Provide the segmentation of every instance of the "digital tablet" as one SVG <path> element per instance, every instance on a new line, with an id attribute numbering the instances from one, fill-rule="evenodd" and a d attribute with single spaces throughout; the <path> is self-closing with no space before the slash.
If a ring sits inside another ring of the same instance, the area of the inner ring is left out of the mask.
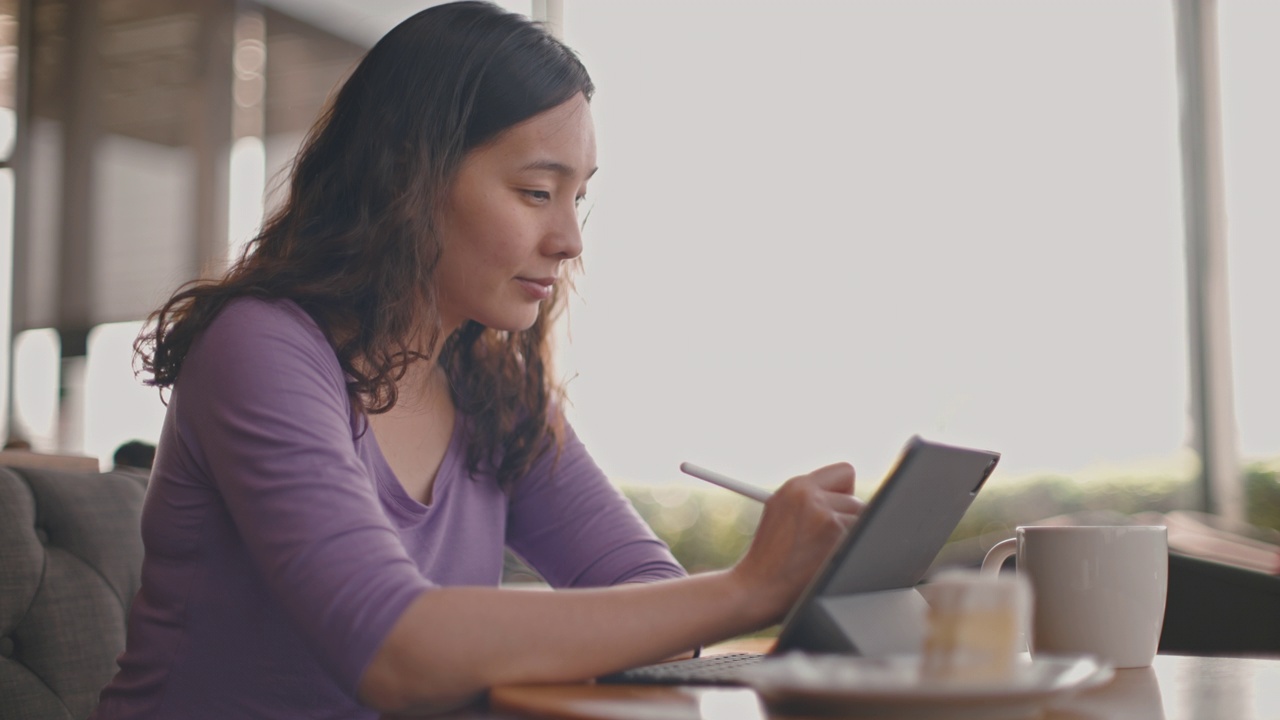
<path id="1" fill-rule="evenodd" d="M 999 462 L 999 453 L 930 442 L 917 436 L 908 440 L 896 463 L 861 514 L 787 615 L 773 653 L 799 650 L 874 655 L 911 651 L 922 637 L 924 598 L 914 590 Z M 763 654 L 739 653 L 644 666 L 602 677 L 600 682 L 680 684 L 738 684 L 737 674 L 742 664 L 762 659 Z"/>
<path id="2" fill-rule="evenodd" d="M 836 616 L 839 598 L 911 588 L 918 584 L 997 465 L 999 453 L 936 443 L 914 436 L 906 443 L 895 465 L 852 527 L 790 611 L 779 636 L 776 652 L 790 650 L 863 652 Z"/>

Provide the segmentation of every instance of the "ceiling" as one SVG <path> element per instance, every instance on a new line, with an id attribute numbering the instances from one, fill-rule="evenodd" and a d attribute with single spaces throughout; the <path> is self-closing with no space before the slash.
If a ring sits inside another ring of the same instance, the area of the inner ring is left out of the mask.
<path id="1" fill-rule="evenodd" d="M 95 80 L 103 89 L 92 108 L 108 132 L 173 147 L 187 145 L 192 141 L 191 94 L 200 85 L 200 18 L 187 0 L 119 0 L 102 4 L 101 63 L 94 65 Z M 267 80 L 274 90 L 266 96 L 265 133 L 305 132 L 336 83 L 378 39 L 406 17 L 445 0 L 258 0 L 261 5 L 300 22 L 278 17 L 267 30 L 276 62 L 267 63 Z M 88 110 L 84 107 L 65 107 L 63 56 L 69 30 L 64 19 L 48 25 L 37 46 L 33 107 L 37 115 L 53 119 Z M 504 8 L 529 13 L 530 0 L 500 0 Z"/>

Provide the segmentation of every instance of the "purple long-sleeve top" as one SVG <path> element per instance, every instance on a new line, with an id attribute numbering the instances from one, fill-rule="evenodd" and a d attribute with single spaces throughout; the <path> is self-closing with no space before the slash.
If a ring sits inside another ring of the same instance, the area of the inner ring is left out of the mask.
<path id="1" fill-rule="evenodd" d="M 599 586 L 681 577 L 683 569 L 606 478 L 569 428 L 560 455 L 547 451 L 507 495 L 489 473 L 470 473 L 466 468 L 467 422 L 460 415 L 433 487 L 432 505 L 425 506 L 408 497 L 384 458 L 363 414 L 352 409 L 338 357 L 316 323 L 293 302 L 240 299 L 229 304 L 193 344 L 171 395 L 142 516 L 145 551 L 141 588 L 130 609 L 127 644 L 114 679 L 102 692 L 96 719 L 147 718 L 376 718 L 355 699 L 359 680 L 396 620 L 415 598 L 440 586 L 496 586 L 500 581 L 506 544 L 557 587 Z"/>

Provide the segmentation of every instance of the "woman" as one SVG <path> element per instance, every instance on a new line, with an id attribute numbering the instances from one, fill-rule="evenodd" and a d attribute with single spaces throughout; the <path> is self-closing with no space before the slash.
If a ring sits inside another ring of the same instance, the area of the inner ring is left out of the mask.
<path id="1" fill-rule="evenodd" d="M 778 621 L 855 513 L 852 467 L 837 464 L 787 482 L 767 505 L 755 542 L 733 569 L 689 578 L 597 468 L 564 420 L 548 362 L 548 335 L 570 266 L 582 250 L 576 208 L 596 167 L 589 76 L 574 55 L 535 24 L 485 3 L 461 3 L 426 9 L 388 33 L 360 63 L 304 144 L 294 168 L 288 199 L 225 278 L 182 289 L 157 312 L 139 344 L 152 383 L 172 390 L 143 517 L 146 558 L 118 675 L 103 692 L 96 718 L 204 717 L 349 718 L 434 710 L 462 703 L 493 684 L 581 679 L 663 658 Z M 564 592 L 525 592 L 497 588 L 506 543 Z"/>

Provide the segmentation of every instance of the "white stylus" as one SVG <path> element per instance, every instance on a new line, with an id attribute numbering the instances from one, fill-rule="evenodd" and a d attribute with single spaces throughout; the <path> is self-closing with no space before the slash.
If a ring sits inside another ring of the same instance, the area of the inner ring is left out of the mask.
<path id="1" fill-rule="evenodd" d="M 773 495 L 770 491 L 734 479 L 721 474 L 684 461 L 680 466 L 681 471 L 692 476 L 732 491 L 762 503 L 766 502 Z"/>

